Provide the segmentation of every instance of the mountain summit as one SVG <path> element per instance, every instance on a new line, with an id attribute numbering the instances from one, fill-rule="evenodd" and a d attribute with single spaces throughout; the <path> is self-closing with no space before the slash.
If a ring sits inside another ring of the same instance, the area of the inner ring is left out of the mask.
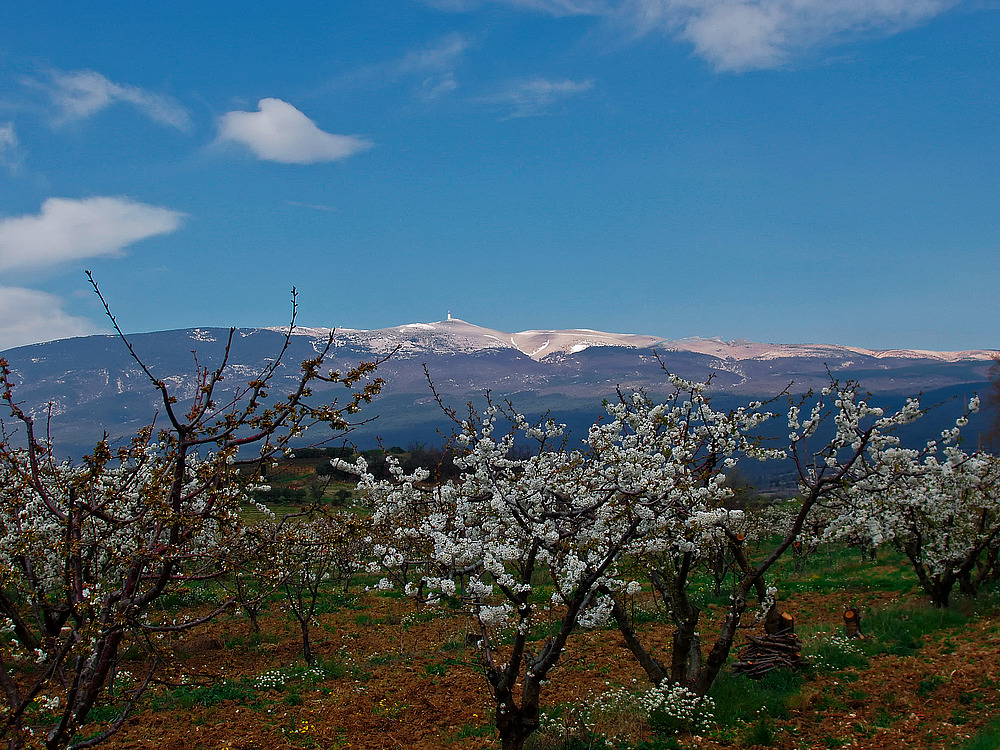
<path id="1" fill-rule="evenodd" d="M 316 328 L 297 328 L 295 333 L 325 340 L 332 331 L 338 345 L 362 345 L 385 354 L 397 348 L 402 354 L 416 354 L 420 352 L 465 354 L 498 349 L 514 349 L 537 361 L 553 353 L 575 353 L 593 346 L 607 346 L 633 348 L 647 348 L 657 346 L 665 341 L 662 337 L 643 335 L 609 333 L 586 329 L 554 330 L 534 330 L 512 333 L 482 327 L 457 318 L 430 323 L 413 323 L 371 331 L 363 330 Z M 275 332 L 284 329 L 272 328 Z"/>

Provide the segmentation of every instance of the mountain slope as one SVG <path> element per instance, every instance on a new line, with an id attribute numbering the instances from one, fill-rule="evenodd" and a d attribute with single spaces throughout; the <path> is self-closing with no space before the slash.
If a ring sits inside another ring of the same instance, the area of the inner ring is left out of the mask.
<path id="1" fill-rule="evenodd" d="M 721 401 L 736 403 L 773 396 L 789 386 L 797 393 L 828 383 L 828 372 L 842 378 L 855 378 L 879 397 L 893 400 L 922 391 L 934 391 L 941 396 L 969 394 L 987 380 L 991 352 L 874 351 L 854 347 L 812 344 L 784 345 L 696 338 L 670 341 L 657 336 L 607 333 L 583 329 L 508 333 L 449 318 L 443 322 L 411 324 L 370 331 L 299 328 L 291 338 L 291 348 L 277 377 L 291 385 L 298 376 L 300 361 L 311 358 L 333 333 L 333 356 L 329 366 L 341 369 L 356 362 L 393 354 L 379 371 L 388 386 L 367 413 L 380 415 L 376 423 L 357 435 L 358 442 L 373 443 L 376 432 L 392 443 L 438 440 L 435 431 L 447 427 L 427 385 L 424 365 L 440 392 L 457 406 L 490 390 L 499 397 L 510 397 L 521 409 L 535 414 L 551 410 L 570 423 L 582 425 L 596 419 L 602 400 L 614 396 L 617 390 L 665 391 L 664 368 L 695 381 L 712 377 L 711 389 Z M 106 432 L 113 437 L 127 436 L 152 419 L 157 407 L 155 390 L 122 343 L 114 336 L 90 336 L 16 348 L 3 353 L 13 369 L 17 398 L 38 418 L 51 413 L 54 434 L 61 449 L 77 456 Z M 134 349 L 149 367 L 182 401 L 193 394 L 195 363 L 212 368 L 221 360 L 227 329 L 201 328 L 130 335 Z M 252 379 L 280 349 L 285 333 L 279 329 L 237 329 L 227 385 Z"/>

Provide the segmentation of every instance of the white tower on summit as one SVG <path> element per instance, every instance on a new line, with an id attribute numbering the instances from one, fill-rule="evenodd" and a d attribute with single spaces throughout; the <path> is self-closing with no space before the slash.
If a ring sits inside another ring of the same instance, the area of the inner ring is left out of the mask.
<path id="1" fill-rule="evenodd" d="M 450 311 L 448 311 L 447 316 L 447 321 L 452 321 L 452 316 Z"/>

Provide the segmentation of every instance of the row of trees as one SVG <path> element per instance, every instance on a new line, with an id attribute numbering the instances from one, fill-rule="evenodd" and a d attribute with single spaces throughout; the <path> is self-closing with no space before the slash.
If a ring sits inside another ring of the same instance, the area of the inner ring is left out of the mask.
<path id="1" fill-rule="evenodd" d="M 237 602 L 255 625 L 265 594 L 281 586 L 302 631 L 303 655 L 312 658 L 309 628 L 322 589 L 367 567 L 423 598 L 460 597 L 476 625 L 503 748 L 520 748 L 538 725 L 544 682 L 572 645 L 577 628 L 615 626 L 652 683 L 707 693 L 729 656 L 739 628 L 774 605 L 771 568 L 795 544 L 860 538 L 867 545 L 895 544 L 905 552 L 933 603 L 945 607 L 955 586 L 970 593 L 998 574 L 998 464 L 993 456 L 963 451 L 959 432 L 979 403 L 974 398 L 952 428 L 917 449 L 902 447 L 894 432 L 924 414 L 916 399 L 890 415 L 869 404 L 855 383 L 832 383 L 820 392 L 788 400 L 779 417 L 774 400 L 723 413 L 712 408 L 704 385 L 667 375 L 675 390 L 664 401 L 622 392 L 578 446 L 571 446 L 561 426 L 549 421 L 532 425 L 509 404 L 488 403 L 485 412 L 458 416 L 451 448 L 421 467 L 388 453 L 377 475 L 363 458 L 353 464 L 334 457 L 333 469 L 355 473 L 373 511 L 368 521 L 344 515 L 267 521 L 248 527 L 240 520 L 271 459 L 286 452 L 307 428 L 322 424 L 343 435 L 381 386 L 374 361 L 345 372 L 323 370 L 329 344 L 303 365 L 290 393 L 269 397 L 283 366 L 287 345 L 252 381 L 223 392 L 231 338 L 216 369 L 197 366 L 198 395 L 182 407 L 133 350 L 132 354 L 160 394 L 163 426 L 142 431 L 130 444 L 115 449 L 105 440 L 78 465 L 57 461 L 47 434 L 15 398 L 14 372 L 0 363 L 0 388 L 10 416 L 3 425 L 0 452 L 0 679 L 8 707 L 0 732 L 9 747 L 83 748 L 98 744 L 121 726 L 161 665 L 163 636 L 189 629 Z M 728 478 L 740 460 L 791 460 L 799 478 L 800 496 L 779 515 L 736 507 Z M 146 651 L 148 668 L 104 733 L 76 740 L 77 731 L 110 684 L 125 649 Z M 229 598 L 197 620 L 165 620 L 154 612 L 155 602 L 189 582 L 213 578 L 232 588 Z M 630 617 L 632 599 L 652 589 L 665 605 L 674 628 L 665 664 Z M 691 585 L 705 574 L 731 594 L 721 631 L 712 643 L 700 642 L 701 613 Z M 318 382 L 351 387 L 347 401 L 334 404 L 312 392 Z M 788 420 L 787 440 L 770 444 L 759 437 L 766 422 Z M 34 705 L 43 696 L 53 719 L 43 728 Z"/>
<path id="2" fill-rule="evenodd" d="M 429 484 L 427 470 L 406 471 L 389 457 L 390 479 L 377 479 L 361 460 L 352 467 L 336 461 L 340 470 L 354 469 L 374 511 L 373 522 L 386 531 L 374 548 L 383 569 L 415 594 L 457 596 L 465 600 L 480 631 L 485 674 L 497 706 L 497 724 L 503 748 L 518 749 L 538 726 L 543 684 L 572 645 L 571 636 L 578 628 L 614 623 L 653 684 L 680 684 L 699 696 L 707 693 L 726 661 L 753 602 L 762 616 L 772 607 L 776 590 L 766 584 L 769 570 L 795 542 L 863 537 L 869 545 L 896 543 L 912 561 L 919 580 L 936 605 L 945 606 L 956 582 L 969 591 L 998 573 L 998 461 L 991 455 L 965 453 L 959 446 L 960 430 L 979 403 L 974 398 L 953 427 L 919 449 L 904 448 L 894 433 L 925 413 L 915 398 L 891 415 L 869 404 L 855 383 L 838 383 L 787 404 L 788 438 L 781 447 L 760 441 L 760 426 L 780 417 L 761 402 L 725 414 L 711 408 L 703 385 L 668 376 L 676 389 L 670 398 L 657 402 L 641 394 L 620 394 L 578 449 L 567 446 L 559 424 L 529 424 L 509 405 L 490 404 L 484 413 L 456 419 L 459 478 Z M 732 507 L 725 474 L 740 460 L 792 460 L 799 476 L 800 494 L 778 527 L 761 528 L 753 515 Z M 700 611 L 690 590 L 696 575 L 710 574 L 721 566 L 732 572 L 729 606 L 719 634 L 711 644 L 700 643 Z M 645 643 L 629 616 L 629 598 L 649 588 L 657 592 L 675 625 L 666 665 L 653 656 L 662 644 Z M 537 447 L 528 456 L 514 447 L 527 439 Z M 410 580 L 414 568 L 423 571 L 418 582 Z M 756 536 L 754 552 L 745 542 Z"/>

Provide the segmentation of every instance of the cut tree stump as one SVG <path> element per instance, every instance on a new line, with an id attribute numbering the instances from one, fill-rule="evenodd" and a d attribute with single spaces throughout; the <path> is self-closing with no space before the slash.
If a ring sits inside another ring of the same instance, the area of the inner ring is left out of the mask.
<path id="1" fill-rule="evenodd" d="M 864 638 L 860 625 L 861 617 L 861 611 L 857 608 L 852 607 L 845 609 L 843 616 L 845 627 L 845 631 L 846 637 L 851 639 L 856 638 Z"/>
<path id="2" fill-rule="evenodd" d="M 765 619 L 765 632 L 770 635 L 788 633 L 794 633 L 794 618 L 789 612 L 778 612 L 776 607 L 772 607 L 768 612 Z"/>

